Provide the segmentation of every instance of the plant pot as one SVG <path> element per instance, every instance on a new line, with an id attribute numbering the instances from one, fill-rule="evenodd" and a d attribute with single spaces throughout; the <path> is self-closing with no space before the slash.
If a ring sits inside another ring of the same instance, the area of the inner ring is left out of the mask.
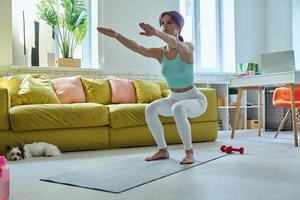
<path id="1" fill-rule="evenodd" d="M 81 59 L 67 58 L 58 58 L 57 65 L 58 63 L 58 67 L 81 67 Z"/>
<path id="2" fill-rule="evenodd" d="M 230 94 L 229 97 L 229 105 L 236 105 L 237 99 L 237 94 Z"/>

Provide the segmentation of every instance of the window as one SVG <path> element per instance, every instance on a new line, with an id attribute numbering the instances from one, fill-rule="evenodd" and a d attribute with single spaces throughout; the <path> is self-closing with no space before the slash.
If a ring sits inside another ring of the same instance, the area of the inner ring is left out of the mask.
<path id="1" fill-rule="evenodd" d="M 88 0 L 83 0 L 86 6 L 88 14 L 88 26 L 86 36 L 82 43 L 76 46 L 76 48 L 74 52 L 74 58 L 80 58 L 81 60 L 81 68 L 99 68 L 98 63 L 99 65 L 98 58 L 98 39 L 97 35 L 96 30 L 98 23 L 98 1 Z M 58 49 L 57 52 L 58 54 Z"/>
<path id="2" fill-rule="evenodd" d="M 55 61 L 57 57 L 61 57 L 61 53 L 57 44 L 54 38 L 52 27 L 48 25 L 45 21 L 39 18 L 37 6 L 40 2 L 40 0 L 28 1 L 20 1 L 14 0 L 12 3 L 12 21 L 13 55 L 13 65 L 24 66 L 32 66 L 32 50 L 38 46 L 39 48 L 34 55 L 36 59 L 35 62 L 40 66 L 47 66 L 51 67 L 55 66 Z M 76 46 L 74 53 L 74 58 L 80 58 L 82 68 L 98 68 L 98 36 L 96 32 L 96 28 L 98 24 L 98 1 L 88 0 L 83 0 L 88 11 L 88 27 L 87 34 L 82 43 Z M 56 0 L 58 3 L 62 0 Z"/>
<path id="3" fill-rule="evenodd" d="M 234 7 L 233 0 L 228 0 L 224 1 L 220 0 L 180 0 L 180 11 L 183 15 L 185 19 L 185 26 L 182 34 L 186 41 L 192 41 L 195 46 L 195 71 L 217 72 L 232 71 L 226 66 L 230 65 L 231 68 L 234 68 L 234 49 L 229 49 L 223 50 L 222 45 L 227 44 L 226 41 L 234 42 L 234 32 L 231 30 L 234 29 L 234 23 L 228 23 L 228 21 L 233 21 L 233 14 L 231 14 L 232 18 L 227 17 L 222 18 L 222 12 Z M 232 26 L 225 28 L 220 25 L 224 24 L 233 24 Z M 225 54 L 226 58 L 222 58 Z M 233 9 L 229 10 L 233 12 Z"/>
<path id="4" fill-rule="evenodd" d="M 187 41 L 193 41 L 195 48 L 195 71 L 220 71 L 219 66 L 219 51 L 220 49 L 218 45 L 219 38 L 218 7 L 218 0 L 180 0 L 180 12 L 184 15 L 185 21 L 185 28 L 182 34 Z"/>
<path id="5" fill-rule="evenodd" d="M 99 37 L 99 32 L 98 34 L 97 28 L 99 25 L 103 23 L 104 17 L 103 15 L 104 11 L 104 1 L 106 0 L 83 0 L 85 3 L 88 10 L 88 28 L 86 37 L 82 44 L 82 47 L 78 47 L 78 52 L 82 57 L 82 64 L 81 68 L 103 69 L 104 59 L 104 44 L 103 46 L 104 41 L 104 37 Z"/>
<path id="6" fill-rule="evenodd" d="M 98 1 L 88 0 L 84 0 L 85 3 L 88 10 L 88 27 L 87 34 L 84 41 L 83 41 L 82 45 L 78 46 L 77 51 L 82 57 L 82 68 L 99 68 L 98 53 L 98 35 L 96 31 L 96 29 L 98 25 Z"/>
<path id="7" fill-rule="evenodd" d="M 88 26 L 86 36 L 82 43 L 76 46 L 76 48 L 74 52 L 74 58 L 80 58 L 81 60 L 81 68 L 99 68 L 98 53 L 98 46 L 99 48 L 98 41 L 98 35 L 96 31 L 96 29 L 98 25 L 98 1 L 88 0 L 83 0 L 86 6 L 88 14 Z M 57 53 L 59 53 L 58 49 L 57 48 Z"/>

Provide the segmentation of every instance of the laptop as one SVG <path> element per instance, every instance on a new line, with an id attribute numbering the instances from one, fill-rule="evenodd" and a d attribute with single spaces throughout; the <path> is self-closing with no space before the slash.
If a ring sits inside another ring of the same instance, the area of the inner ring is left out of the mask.
<path id="1" fill-rule="evenodd" d="M 288 51 L 275 52 L 269 53 L 261 54 L 261 66 L 262 74 L 266 74 L 284 72 L 291 71 L 295 71 L 295 64 L 294 53 L 293 49 Z"/>

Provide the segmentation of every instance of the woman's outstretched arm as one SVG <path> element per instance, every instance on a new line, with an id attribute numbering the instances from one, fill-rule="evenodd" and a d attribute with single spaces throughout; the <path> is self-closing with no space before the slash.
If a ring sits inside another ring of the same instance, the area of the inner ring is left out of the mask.
<path id="1" fill-rule="evenodd" d="M 137 44 L 136 42 L 125 37 L 119 33 L 111 29 L 100 27 L 97 28 L 98 32 L 99 32 L 107 36 L 114 38 L 120 42 L 122 44 L 129 49 L 146 57 L 149 57 L 157 59 L 160 63 L 161 57 L 161 49 L 159 48 L 147 48 Z"/>
<path id="2" fill-rule="evenodd" d="M 172 35 L 168 34 L 156 29 L 152 26 L 148 24 L 144 23 L 140 23 L 139 26 L 145 31 L 140 33 L 141 35 L 150 36 L 156 36 L 166 42 L 170 47 L 179 49 L 181 52 L 192 53 L 194 49 L 194 47 L 192 43 L 186 42 L 182 42 L 176 37 Z"/>

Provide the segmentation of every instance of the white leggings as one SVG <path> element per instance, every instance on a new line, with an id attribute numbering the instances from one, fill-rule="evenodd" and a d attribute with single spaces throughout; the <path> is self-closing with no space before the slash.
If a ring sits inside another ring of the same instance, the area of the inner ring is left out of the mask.
<path id="1" fill-rule="evenodd" d="M 164 132 L 162 124 L 159 118 L 159 115 L 166 116 L 173 116 L 175 120 L 177 128 L 185 149 L 187 150 L 192 149 L 191 127 L 188 118 L 192 118 L 197 117 L 201 115 L 206 111 L 207 107 L 207 100 L 205 95 L 199 91 L 195 87 L 185 92 L 176 93 L 171 91 L 170 95 L 167 98 L 159 99 L 147 105 L 145 112 L 146 114 L 146 121 L 151 132 L 157 144 L 159 149 L 166 148 L 167 146 L 164 135 Z"/>

